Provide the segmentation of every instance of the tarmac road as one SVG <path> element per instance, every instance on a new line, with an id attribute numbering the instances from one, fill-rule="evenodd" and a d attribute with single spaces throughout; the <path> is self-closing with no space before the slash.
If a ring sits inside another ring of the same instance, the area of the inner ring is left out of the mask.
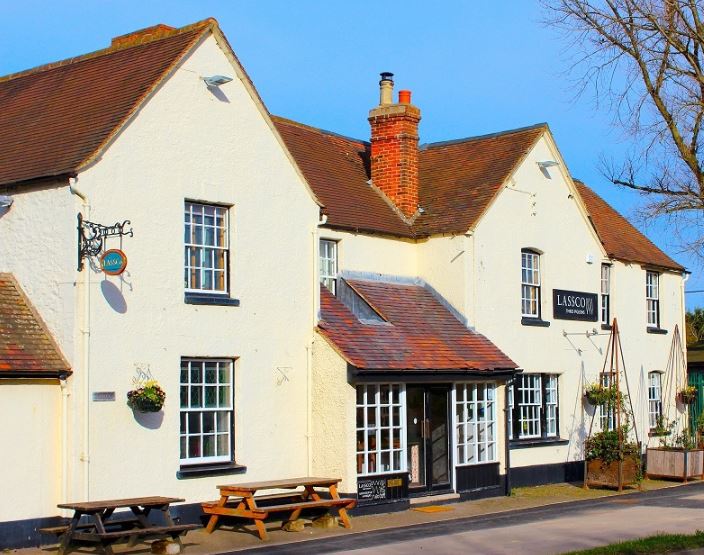
<path id="1" fill-rule="evenodd" d="M 502 514 L 432 523 L 343 536 L 250 550 L 269 553 L 304 554 L 317 553 L 344 553 L 355 554 L 363 550 L 369 553 L 391 554 L 428 553 L 533 554 L 554 554 L 647 536 L 658 532 L 691 533 L 704 528 L 704 483 L 698 482 L 687 486 L 643 493 L 556 505 Z"/>

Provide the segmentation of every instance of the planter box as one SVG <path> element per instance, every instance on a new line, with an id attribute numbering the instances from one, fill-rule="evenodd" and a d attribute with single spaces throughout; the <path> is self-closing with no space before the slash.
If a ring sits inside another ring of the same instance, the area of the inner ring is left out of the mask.
<path id="1" fill-rule="evenodd" d="M 685 481 L 693 477 L 702 478 L 704 473 L 704 449 L 696 449 L 690 450 L 666 448 L 647 448 L 647 455 L 646 476 L 653 477 L 679 479 Z"/>
<path id="2" fill-rule="evenodd" d="M 604 463 L 601 459 L 597 459 L 586 461 L 585 486 L 600 486 L 614 488 L 618 488 L 630 485 L 637 485 L 639 482 L 639 468 L 641 463 L 639 458 L 628 457 L 621 463 L 622 467 L 622 483 L 619 485 L 619 461 L 615 461 L 608 463 Z"/>

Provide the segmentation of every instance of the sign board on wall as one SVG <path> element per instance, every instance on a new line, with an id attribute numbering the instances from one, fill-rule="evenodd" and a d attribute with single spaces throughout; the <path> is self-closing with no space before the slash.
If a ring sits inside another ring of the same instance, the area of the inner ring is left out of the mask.
<path id="1" fill-rule="evenodd" d="M 596 322 L 598 319 L 598 298 L 597 294 L 590 293 L 553 289 L 553 315 L 555 319 L 578 320 Z"/>
<path id="2" fill-rule="evenodd" d="M 124 252 L 118 249 L 111 249 L 104 252 L 100 259 L 101 268 L 105 274 L 112 275 L 119 275 L 123 273 L 127 265 L 127 258 Z"/>

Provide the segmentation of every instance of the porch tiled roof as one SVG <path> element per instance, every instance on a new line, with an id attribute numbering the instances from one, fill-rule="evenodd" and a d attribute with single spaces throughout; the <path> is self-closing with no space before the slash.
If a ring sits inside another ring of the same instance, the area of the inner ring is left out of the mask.
<path id="1" fill-rule="evenodd" d="M 387 321 L 382 323 L 363 323 L 338 299 L 321 286 L 321 320 L 318 328 L 345 360 L 359 370 L 448 371 L 475 371 L 512 370 L 518 366 L 484 336 L 470 330 L 425 287 L 418 285 L 356 280 L 347 280 L 347 284 Z"/>
<path id="2" fill-rule="evenodd" d="M 70 366 L 64 358 L 47 328 L 12 274 L 0 272 L 0 378 L 25 377 L 55 377 L 71 373 Z"/>

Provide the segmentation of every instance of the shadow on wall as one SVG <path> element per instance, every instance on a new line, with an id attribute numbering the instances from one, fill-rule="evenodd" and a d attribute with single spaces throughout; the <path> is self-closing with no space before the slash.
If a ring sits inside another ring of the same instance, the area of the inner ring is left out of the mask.
<path id="1" fill-rule="evenodd" d="M 109 305 L 115 312 L 122 314 L 126 313 L 127 309 L 127 305 L 124 296 L 118 287 L 112 282 L 104 278 L 100 285 L 102 294 Z"/>
<path id="2" fill-rule="evenodd" d="M 164 416 L 163 410 L 158 412 L 142 412 L 133 410 L 134 420 L 143 427 L 149 429 L 156 429 L 160 428 L 163 422 Z"/>

